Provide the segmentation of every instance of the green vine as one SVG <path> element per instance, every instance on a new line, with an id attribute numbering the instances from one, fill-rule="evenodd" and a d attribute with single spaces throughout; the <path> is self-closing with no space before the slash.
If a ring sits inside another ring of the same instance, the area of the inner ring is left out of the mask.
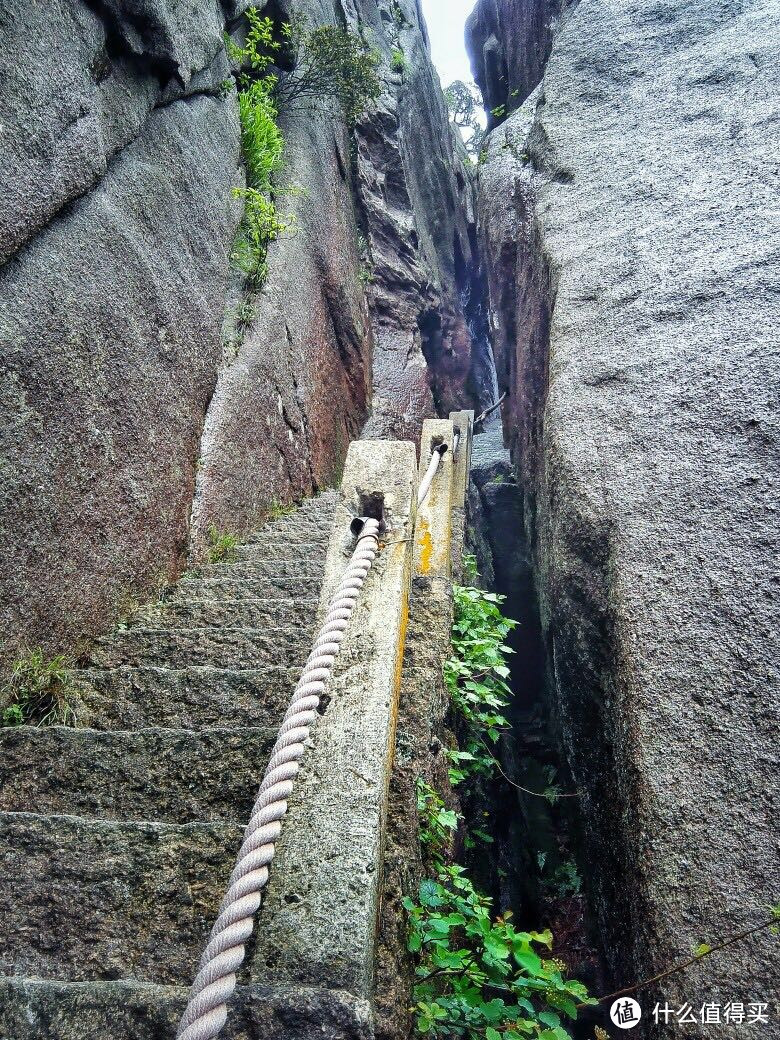
<path id="1" fill-rule="evenodd" d="M 278 120 L 281 107 L 289 109 L 307 99 L 318 101 L 336 100 L 348 124 L 352 125 L 382 90 L 378 75 L 379 53 L 351 32 L 331 25 L 311 27 L 303 16 L 281 24 L 277 32 L 274 21 L 251 6 L 245 13 L 248 29 L 242 47 L 229 36 L 225 36 L 225 47 L 233 67 L 238 96 L 242 151 L 246 172 L 246 187 L 233 189 L 234 196 L 243 200 L 244 210 L 231 255 L 232 262 L 246 277 L 249 293 L 260 291 L 267 277 L 268 245 L 297 226 L 294 214 L 280 216 L 274 200 L 281 190 L 274 183 L 283 161 L 284 139 Z M 292 66 L 285 71 L 280 65 Z"/>
<path id="2" fill-rule="evenodd" d="M 454 841 L 461 818 L 430 785 L 420 779 L 416 785 L 421 849 L 433 875 L 421 882 L 417 899 L 403 899 L 409 920 L 408 948 L 415 958 L 414 1011 L 416 1032 L 435 1038 L 462 1038 L 466 1040 L 571 1040 L 563 1021 L 577 1019 L 579 1005 L 594 1003 L 583 984 L 567 978 L 565 964 L 551 956 L 552 933 L 518 930 L 508 914 L 493 918 L 491 900 L 475 888 L 464 867 L 451 861 Z M 498 764 L 491 750 L 509 724 L 504 712 L 510 699 L 507 636 L 516 624 L 501 614 L 501 597 L 470 587 L 456 587 L 452 637 L 453 653 L 444 666 L 445 680 L 466 748 L 448 751 L 450 780 L 456 785 L 492 776 Z"/>
<path id="3" fill-rule="evenodd" d="M 511 692 L 507 682 L 510 672 L 506 657 L 512 652 L 505 640 L 517 624 L 500 613 L 502 597 L 473 587 L 454 586 L 455 619 L 451 636 L 453 653 L 444 664 L 444 677 L 454 711 L 458 717 L 462 748 L 448 750 L 446 754 L 450 762 L 449 777 L 453 786 L 475 777 L 493 775 L 497 765 L 491 749 L 510 725 L 504 712 L 510 702 Z M 467 559 L 467 574 L 472 562 Z"/>

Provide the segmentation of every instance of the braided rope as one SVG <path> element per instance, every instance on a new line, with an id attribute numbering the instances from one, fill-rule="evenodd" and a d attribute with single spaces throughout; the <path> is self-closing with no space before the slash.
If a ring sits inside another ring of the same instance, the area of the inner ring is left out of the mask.
<path id="1" fill-rule="evenodd" d="M 431 456 L 428 468 L 420 483 L 418 493 L 418 507 L 423 504 L 430 490 L 434 477 L 435 477 L 444 454 L 448 448 L 445 444 L 435 446 L 432 450 Z"/>
<path id="2" fill-rule="evenodd" d="M 326 617 L 298 683 L 278 734 L 221 908 L 202 958 L 177 1034 L 177 1040 L 211 1040 L 219 1034 L 227 1020 L 227 1002 L 236 987 L 236 974 L 245 957 L 245 944 L 252 934 L 255 914 L 261 905 L 261 891 L 266 883 L 289 799 L 320 700 L 326 689 L 351 615 L 365 580 L 378 552 L 379 522 L 365 517 L 358 542 L 342 579 L 329 605 Z"/>

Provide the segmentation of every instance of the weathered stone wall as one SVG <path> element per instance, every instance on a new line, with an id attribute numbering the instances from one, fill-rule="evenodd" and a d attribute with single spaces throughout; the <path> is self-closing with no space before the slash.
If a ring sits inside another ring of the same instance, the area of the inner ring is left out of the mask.
<path id="1" fill-rule="evenodd" d="M 227 344 L 217 386 L 210 404 L 202 441 L 194 523 L 195 540 L 202 542 L 210 525 L 229 530 L 251 530 L 274 501 L 287 502 L 338 482 L 348 443 L 360 433 L 370 405 L 372 333 L 360 271 L 359 243 L 354 203 L 355 180 L 350 157 L 350 140 L 336 105 L 309 102 L 280 113 L 286 148 L 279 183 L 278 211 L 293 228 L 269 247 L 269 274 L 263 291 L 248 303 L 253 316 L 239 345 Z M 281 19 L 304 15 L 311 24 L 334 23 L 339 15 L 331 0 L 295 0 L 264 7 Z M 242 305 L 240 293 L 233 293 L 227 303 L 227 326 Z"/>
<path id="2" fill-rule="evenodd" d="M 517 109 L 540 80 L 552 46 L 553 31 L 564 0 L 520 0 L 512 4 L 504 0 L 480 0 L 466 23 L 466 41 L 471 57 L 475 80 L 483 95 L 489 128 L 495 126 L 503 116 Z"/>
<path id="3" fill-rule="evenodd" d="M 294 0 L 258 6 L 281 18 L 300 12 L 314 22 L 347 23 L 381 48 L 385 92 L 352 141 L 338 113 L 321 105 L 281 114 L 287 147 L 278 209 L 296 214 L 298 230 L 271 246 L 266 290 L 252 302 L 253 317 L 240 344 L 231 333 L 244 301 L 228 258 L 240 210 L 230 191 L 242 182 L 235 96 L 221 89 L 229 74 L 222 37 L 226 16 L 231 27 L 248 4 L 62 0 L 46 5 L 0 0 L 0 153 L 7 183 L 0 199 L 0 342 L 2 346 L 2 585 L 3 657 L 14 658 L 24 646 L 71 650 L 185 567 L 191 538 L 200 553 L 209 527 L 238 533 L 251 529 L 275 501 L 286 502 L 336 482 L 349 441 L 360 434 L 374 400 L 374 434 L 415 432 L 423 417 L 483 393 L 472 357 L 462 299 L 469 291 L 470 187 L 454 158 L 455 143 L 414 2 Z M 390 70 L 391 49 L 400 44 L 409 60 L 403 75 Z"/>
<path id="4" fill-rule="evenodd" d="M 591 885 L 615 982 L 624 985 L 688 955 L 692 946 L 758 922 L 780 889 L 776 820 L 778 799 L 778 526 L 778 281 L 775 130 L 780 81 L 778 8 L 758 0 L 734 4 L 581 0 L 562 17 L 540 90 L 490 136 L 489 159 L 480 172 L 480 214 L 500 383 L 511 391 L 504 415 L 525 496 L 526 524 L 534 552 L 547 648 L 572 765 L 588 825 Z M 675 1004 L 762 1000 L 779 1007 L 777 940 L 765 934 L 664 983 L 661 997 Z M 505 20 L 516 5 L 481 1 L 477 27 L 497 8 Z M 681 1035 L 710 1035 L 711 1026 L 682 1027 Z M 646 1035 L 678 1036 L 674 1024 Z"/>
<path id="5" fill-rule="evenodd" d="M 238 126 L 235 103 L 218 95 L 219 83 L 228 74 L 221 40 L 222 12 L 216 0 L 199 5 L 197 15 L 186 5 L 88 5 L 77 0 L 33 4 L 4 0 L 0 5 L 0 124 L 0 160 L 5 178 L 0 200 L 0 382 L 2 386 L 0 580 L 3 652 L 13 657 L 22 646 L 70 647 L 77 638 L 108 625 L 124 602 L 179 568 L 186 549 L 198 438 L 217 369 L 229 250 L 237 215 L 229 197 L 238 167 Z"/>
<path id="6" fill-rule="evenodd" d="M 368 243 L 367 262 L 372 278 L 368 291 L 376 346 L 373 355 L 373 412 L 366 435 L 418 438 L 423 419 L 469 405 L 486 406 L 492 399 L 492 363 L 473 342 L 467 312 L 468 297 L 477 291 L 471 280 L 475 277 L 473 189 L 464 161 L 466 151 L 450 124 L 441 88 L 428 51 L 427 33 L 416 0 L 343 0 L 349 22 L 371 37 L 384 55 L 384 91 L 377 108 L 358 128 L 356 158 L 361 231 Z M 392 52 L 403 53 L 405 69 L 392 71 Z"/>

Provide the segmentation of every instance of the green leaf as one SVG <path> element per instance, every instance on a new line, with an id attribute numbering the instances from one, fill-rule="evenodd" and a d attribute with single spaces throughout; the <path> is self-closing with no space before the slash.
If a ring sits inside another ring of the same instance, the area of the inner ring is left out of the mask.
<path id="1" fill-rule="evenodd" d="M 561 1024 L 559 1016 L 553 1013 L 554 1012 L 542 1011 L 538 1014 L 539 1021 L 544 1025 L 551 1027 L 556 1027 Z"/>
<path id="2" fill-rule="evenodd" d="M 520 948 L 513 951 L 515 960 L 532 976 L 536 976 L 542 973 L 543 966 L 541 958 L 530 949 L 524 949 Z"/>

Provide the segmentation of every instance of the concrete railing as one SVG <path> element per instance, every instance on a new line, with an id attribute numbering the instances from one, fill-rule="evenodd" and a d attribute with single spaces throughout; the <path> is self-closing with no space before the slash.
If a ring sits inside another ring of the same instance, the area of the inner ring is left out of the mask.
<path id="1" fill-rule="evenodd" d="M 381 837 L 384 828 L 409 596 L 417 490 L 416 455 L 413 443 L 359 440 L 349 447 L 342 484 L 342 500 L 333 523 L 320 610 L 324 611 L 354 543 L 349 524 L 360 515 L 383 516 L 383 547 L 357 603 L 329 690 L 329 701 L 314 731 L 314 746 L 307 752 L 288 814 L 258 924 L 258 940 L 251 974 L 253 982 L 318 986 L 346 992 L 361 1001 L 369 1001 L 373 987 L 376 928 L 382 865 Z"/>
<path id="2" fill-rule="evenodd" d="M 369 515 L 383 518 L 382 550 L 368 576 L 351 620 L 311 748 L 304 757 L 258 920 L 256 947 L 251 967 L 251 982 L 266 987 L 292 987 L 312 993 L 330 991 L 329 1001 L 338 1001 L 349 1036 L 370 1033 L 383 865 L 383 847 L 412 577 L 425 587 L 424 597 L 441 616 L 429 634 L 437 656 L 447 653 L 451 597 L 453 534 L 462 543 L 462 523 L 452 521 L 465 508 L 473 413 L 463 412 L 444 420 L 429 420 L 424 424 L 418 465 L 414 444 L 384 441 L 358 441 L 350 445 L 341 487 L 342 497 L 332 528 L 320 609 L 322 615 L 355 541 L 349 527 L 356 516 Z M 447 446 L 427 497 L 418 508 L 417 489 L 434 447 Z M 460 433 L 457 453 L 453 452 L 456 427 Z"/>

